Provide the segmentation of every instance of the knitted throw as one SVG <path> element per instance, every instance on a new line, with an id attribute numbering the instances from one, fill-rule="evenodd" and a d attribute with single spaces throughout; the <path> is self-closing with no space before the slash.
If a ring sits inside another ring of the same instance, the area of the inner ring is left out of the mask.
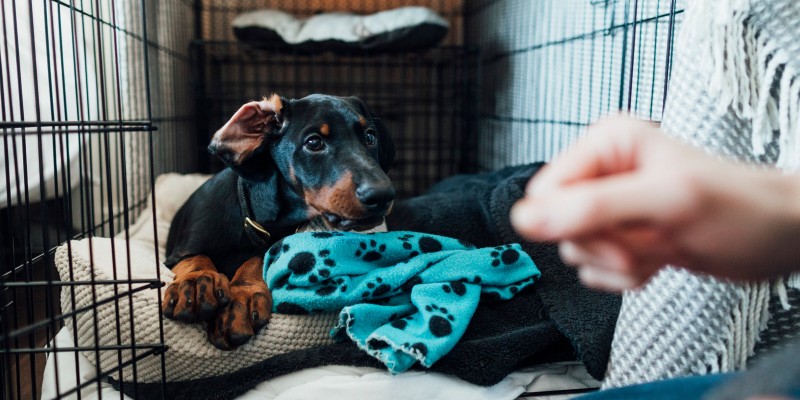
<path id="1" fill-rule="evenodd" d="M 690 3 L 678 41 L 663 124 L 665 131 L 713 154 L 747 163 L 773 165 L 786 171 L 797 171 L 800 167 L 800 53 L 800 3 L 796 0 L 695 0 Z M 671 266 L 658 274 L 643 290 L 625 293 L 612 347 L 611 358 L 604 388 L 621 386 L 684 375 L 741 370 L 764 347 L 778 344 L 800 331 L 800 304 L 796 295 L 800 282 L 797 277 L 756 284 L 736 284 L 693 274 Z"/>

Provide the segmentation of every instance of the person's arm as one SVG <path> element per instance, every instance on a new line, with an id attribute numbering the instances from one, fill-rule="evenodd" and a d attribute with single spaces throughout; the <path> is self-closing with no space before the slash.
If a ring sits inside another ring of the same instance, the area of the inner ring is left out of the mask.
<path id="1" fill-rule="evenodd" d="M 512 223 L 521 235 L 530 240 L 559 241 L 563 259 L 580 267 L 580 277 L 590 286 L 619 290 L 640 285 L 664 265 L 671 264 L 718 276 L 739 280 L 750 280 L 780 276 L 800 269 L 800 177 L 784 175 L 776 170 L 760 170 L 719 160 L 665 136 L 653 124 L 624 117 L 613 117 L 591 126 L 585 137 L 537 174 L 529 184 L 526 196 L 515 205 L 511 213 Z"/>

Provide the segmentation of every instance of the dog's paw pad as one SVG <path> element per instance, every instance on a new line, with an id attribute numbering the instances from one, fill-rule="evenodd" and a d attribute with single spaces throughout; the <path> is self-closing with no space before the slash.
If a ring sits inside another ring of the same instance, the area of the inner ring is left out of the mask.
<path id="1" fill-rule="evenodd" d="M 165 290 L 162 305 L 162 311 L 166 318 L 188 323 L 206 321 L 212 318 L 220 308 L 226 306 L 230 300 L 230 290 L 228 278 L 217 272 L 207 257 L 193 257 L 182 261 L 172 269 L 176 272 L 176 276 L 172 283 Z"/>
<path id="2" fill-rule="evenodd" d="M 221 310 L 209 325 L 208 334 L 209 340 L 217 347 L 224 350 L 229 350 L 237 348 L 247 342 L 267 324 L 271 316 L 272 302 L 271 294 L 263 281 L 238 281 L 234 280 L 231 285 L 231 300 L 227 307 Z"/>

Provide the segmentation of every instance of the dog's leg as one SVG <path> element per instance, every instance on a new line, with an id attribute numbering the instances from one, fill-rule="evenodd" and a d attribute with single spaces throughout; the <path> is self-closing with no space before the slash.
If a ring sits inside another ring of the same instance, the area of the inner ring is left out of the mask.
<path id="1" fill-rule="evenodd" d="M 262 277 L 263 259 L 259 257 L 252 257 L 238 268 L 230 285 L 230 304 L 218 313 L 216 319 L 209 323 L 208 332 L 208 339 L 217 347 L 224 350 L 231 350 L 245 343 L 268 323 L 271 315 L 272 303 L 271 293 Z"/>
<path id="2" fill-rule="evenodd" d="M 228 278 L 218 272 L 212 261 L 208 257 L 199 255 L 182 260 L 172 268 L 175 278 L 166 290 L 162 305 L 162 309 L 165 317 L 183 322 L 190 323 L 209 320 L 216 314 L 218 309 L 229 304 L 230 300 L 230 291 Z"/>

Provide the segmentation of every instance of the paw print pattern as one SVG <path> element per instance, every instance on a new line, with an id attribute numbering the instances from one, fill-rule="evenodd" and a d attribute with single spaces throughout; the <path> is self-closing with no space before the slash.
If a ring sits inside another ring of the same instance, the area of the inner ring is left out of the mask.
<path id="1" fill-rule="evenodd" d="M 304 275 L 309 273 L 314 267 L 316 263 L 316 259 L 314 255 L 310 252 L 305 251 L 297 253 L 293 256 L 288 265 L 288 269 L 292 271 L 293 274 L 298 275 Z"/>
<path id="2" fill-rule="evenodd" d="M 534 279 L 533 277 L 530 277 L 517 282 L 508 288 L 511 294 L 517 294 L 518 292 L 526 287 L 531 283 L 533 283 Z"/>
<path id="3" fill-rule="evenodd" d="M 368 347 L 372 350 L 381 350 L 389 347 L 391 345 L 385 341 L 375 338 L 371 338 L 367 343 Z"/>
<path id="4" fill-rule="evenodd" d="M 416 343 L 412 345 L 408 346 L 411 350 L 419 354 L 423 357 L 427 356 L 427 354 L 428 350 L 426 345 L 420 342 L 421 343 Z"/>
<path id="5" fill-rule="evenodd" d="M 366 286 L 369 290 L 364 291 L 362 294 L 362 298 L 376 298 L 384 295 L 391 290 L 391 286 L 384 283 L 382 278 L 376 277 L 374 282 L 368 282 Z"/>
<path id="6" fill-rule="evenodd" d="M 439 307 L 434 304 L 425 306 L 425 310 L 433 314 L 428 321 L 428 328 L 432 335 L 436 337 L 443 337 L 448 336 L 453 332 L 452 322 L 455 321 L 455 317 L 449 313 L 445 307 Z"/>
<path id="7" fill-rule="evenodd" d="M 283 246 L 283 240 L 279 240 L 271 246 L 267 252 L 267 256 L 266 265 L 271 265 L 277 258 L 281 254 Z"/>
<path id="8" fill-rule="evenodd" d="M 404 330 L 408 325 L 408 321 L 412 318 L 409 316 L 402 318 L 391 321 L 390 325 L 395 328 L 400 330 Z"/>
<path id="9" fill-rule="evenodd" d="M 511 245 L 504 245 L 502 246 L 497 246 L 490 254 L 493 259 L 491 263 L 492 267 L 499 267 L 501 264 L 508 265 L 515 263 L 519 258 L 520 256 L 518 251 L 513 249 Z"/>
<path id="10" fill-rule="evenodd" d="M 424 283 L 421 277 L 417 276 L 413 276 L 413 277 L 401 285 L 401 290 L 406 292 L 410 292 L 414 286 Z"/>
<path id="11" fill-rule="evenodd" d="M 336 292 L 338 288 L 335 284 L 328 282 L 322 287 L 316 290 L 315 293 L 319 296 L 328 296 Z"/>
<path id="12" fill-rule="evenodd" d="M 379 260 L 383 257 L 382 253 L 386 251 L 386 244 L 381 244 L 378 247 L 378 243 L 374 240 L 370 240 L 368 245 L 367 242 L 359 242 L 359 248 L 354 255 L 357 257 L 361 257 L 363 261 L 372 262 Z"/>
<path id="13" fill-rule="evenodd" d="M 477 247 L 473 244 L 468 242 L 461 239 L 457 239 L 460 245 L 466 248 L 467 249 L 474 249 Z"/>
<path id="14" fill-rule="evenodd" d="M 331 231 L 325 231 L 321 232 L 316 232 L 312 233 L 312 237 L 319 239 L 327 239 L 333 237 L 339 236 L 343 236 L 343 234 L 339 232 Z"/>
<path id="15" fill-rule="evenodd" d="M 419 239 L 419 248 L 422 253 L 429 253 L 441 251 L 443 248 L 442 244 L 437 240 L 429 236 L 425 236 Z"/>
<path id="16" fill-rule="evenodd" d="M 329 258 L 331 251 L 326 249 L 327 250 L 321 250 L 318 254 L 323 260 L 323 264 L 329 267 L 335 267 L 336 263 L 334 259 Z"/>
<path id="17" fill-rule="evenodd" d="M 321 250 L 316 257 L 312 252 L 305 251 L 295 254 L 289 262 L 287 268 L 296 276 L 307 276 L 308 281 L 313 284 L 326 281 L 331 275 L 331 270 L 327 268 L 336 266 L 335 260 L 329 258 L 330 254 L 330 250 Z M 323 292 L 327 292 L 327 288 L 323 288 Z"/>
<path id="18" fill-rule="evenodd" d="M 459 296 L 463 296 L 466 292 L 466 287 L 464 283 L 459 281 L 455 281 L 443 285 L 442 288 L 445 293 L 454 293 Z"/>
<path id="19" fill-rule="evenodd" d="M 406 250 L 410 250 L 409 257 L 411 257 L 403 262 L 406 263 L 410 261 L 410 258 L 414 258 L 420 254 L 420 251 L 416 250 L 414 245 L 411 241 L 415 236 L 411 234 L 405 234 L 397 238 L 402 242 L 402 247 Z M 435 247 L 436 245 L 429 241 L 428 239 L 432 240 L 438 243 L 435 239 L 427 237 L 420 239 L 419 243 L 422 244 L 426 244 L 425 250 L 431 246 Z M 423 253 L 425 252 L 420 245 L 419 248 Z"/>
<path id="20" fill-rule="evenodd" d="M 405 234 L 397 238 L 402 242 L 402 247 L 407 250 L 412 250 L 413 246 L 410 242 L 410 240 L 415 236 L 410 234 Z"/>

